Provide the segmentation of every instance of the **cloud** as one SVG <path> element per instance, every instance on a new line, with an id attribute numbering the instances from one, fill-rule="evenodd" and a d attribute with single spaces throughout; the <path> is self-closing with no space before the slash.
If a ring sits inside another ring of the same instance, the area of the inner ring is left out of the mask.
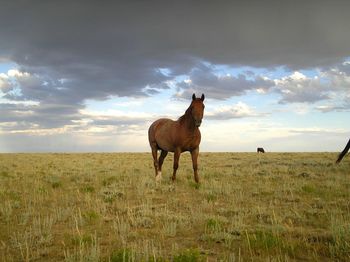
<path id="1" fill-rule="evenodd" d="M 246 65 L 265 67 L 284 65 L 294 68 L 329 65 L 349 55 L 350 47 L 346 44 L 350 41 L 350 36 L 346 29 L 350 21 L 347 11 L 350 4 L 344 0 L 330 3 L 317 1 L 290 3 L 275 1 L 221 2 L 216 4 L 211 1 L 166 3 L 161 1 L 133 2 L 111 2 L 104 4 L 88 1 L 63 2 L 58 5 L 52 2 L 33 1 L 29 6 L 28 2 L 15 0 L 2 5 L 0 13 L 1 35 L 0 56 L 16 63 L 23 69 L 31 74 L 37 74 L 49 80 L 68 79 L 69 94 L 76 97 L 79 102 L 85 99 L 104 99 L 110 95 L 127 96 L 137 96 L 144 95 L 141 89 L 148 85 L 158 85 L 169 79 L 169 77 L 187 73 L 201 61 L 207 61 L 213 64 Z M 168 76 L 162 73 L 159 69 L 168 69 Z"/>
<path id="2" fill-rule="evenodd" d="M 270 90 L 278 93 L 282 96 L 279 102 L 283 104 L 288 103 L 315 103 L 321 101 L 327 101 L 329 104 L 316 107 L 322 111 L 344 109 L 348 108 L 348 99 L 350 96 L 350 64 L 344 63 L 333 67 L 320 69 L 317 75 L 309 77 L 297 71 L 294 72 L 288 76 L 278 79 L 274 79 L 275 87 Z M 343 100 L 343 105 L 338 104 Z"/>
<path id="3" fill-rule="evenodd" d="M 192 71 L 189 76 L 189 79 L 183 81 L 178 84 L 179 92 L 174 96 L 187 99 L 189 97 L 194 93 L 200 94 L 201 93 L 205 93 L 206 96 L 215 99 L 224 100 L 229 98 L 233 96 L 239 96 L 244 94 L 250 90 L 266 90 L 273 86 L 274 82 L 266 78 L 259 76 L 255 76 L 251 81 L 247 76 L 243 74 L 239 74 L 237 77 L 229 75 L 219 75 L 215 74 L 213 67 L 209 65 L 201 64 Z"/>
<path id="4" fill-rule="evenodd" d="M 0 90 L 2 93 L 6 93 L 12 90 L 13 89 L 13 85 L 10 80 L 8 75 L 7 74 L 1 73 L 0 76 Z"/>
<path id="5" fill-rule="evenodd" d="M 82 118 L 87 119 L 90 125 L 99 126 L 108 126 L 106 125 L 114 126 L 137 125 L 144 125 L 148 122 L 155 118 L 155 116 L 150 114 L 139 112 L 123 112 L 115 110 L 108 110 L 104 112 L 100 112 L 85 110 L 81 110 Z"/>
<path id="6" fill-rule="evenodd" d="M 221 100 L 234 96 L 244 95 L 248 91 L 255 90 L 260 93 L 277 92 L 281 95 L 281 103 L 332 101 L 332 90 L 319 79 L 279 79 L 278 88 L 273 80 L 248 72 L 234 76 L 217 74 L 210 65 L 226 65 L 232 68 L 244 66 L 272 68 L 280 66 L 296 71 L 308 67 L 331 68 L 350 55 L 350 33 L 347 29 L 350 22 L 349 9 L 350 3 L 346 1 L 313 1 L 288 3 L 284 1 L 202 1 L 198 4 L 194 1 L 133 1 L 101 3 L 94 1 L 63 1 L 58 4 L 52 1 L 32 1 L 12 0 L 0 5 L 0 62 L 15 64 L 17 68 L 0 75 L 0 86 L 2 98 L 0 120 L 6 122 L 8 131 L 17 123 L 18 130 L 41 130 L 62 128 L 75 125 L 84 119 L 81 110 L 86 109 L 86 100 L 105 100 L 111 97 L 142 97 L 153 96 L 165 90 L 169 91 L 169 82 L 175 83 L 179 77 L 187 76 L 190 81 L 177 84 L 179 97 L 191 98 L 192 92 L 205 93 L 207 97 Z M 330 72 L 322 78 L 327 78 L 343 92 L 348 86 L 349 67 L 346 63 L 337 68 L 338 72 Z M 108 123 L 131 123 L 137 119 L 118 118 L 99 119 L 95 118 L 94 122 L 106 127 Z M 242 113 L 239 109 L 232 108 L 220 113 L 222 117 L 234 117 Z"/>
<path id="7" fill-rule="evenodd" d="M 315 109 L 324 113 L 333 112 L 346 112 L 350 111 L 350 93 L 349 95 L 345 95 L 344 94 L 343 99 L 335 99 L 335 101 L 330 101 L 329 103 L 318 106 L 315 107 Z M 331 103 L 332 102 L 334 103 Z"/>
<path id="8" fill-rule="evenodd" d="M 225 120 L 237 118 L 252 117 L 262 116 L 264 114 L 261 114 L 256 112 L 246 104 L 242 102 L 238 102 L 237 104 L 230 106 L 222 106 L 218 108 L 211 112 L 206 113 L 205 115 L 205 119 L 214 120 Z"/>
<path id="9" fill-rule="evenodd" d="M 290 128 L 288 131 L 289 133 L 294 134 L 300 134 L 319 135 L 345 135 L 348 133 L 347 130 L 342 129 L 330 128 L 325 128 L 311 127 L 309 128 Z"/>
<path id="10" fill-rule="evenodd" d="M 0 133 L 4 134 L 17 133 L 36 135 L 47 135 L 67 133 L 103 133 L 104 135 L 117 134 L 134 134 L 134 130 L 141 130 L 146 131 L 150 122 L 158 117 L 150 114 L 139 112 L 124 112 L 116 110 L 94 111 L 82 109 L 77 113 L 75 107 L 71 108 L 67 106 L 59 105 L 53 105 L 39 106 L 36 104 L 10 103 L 12 104 L 2 104 L 2 112 L 5 113 L 0 115 Z M 57 112 L 60 117 L 54 117 Z M 67 116 L 64 119 L 63 115 Z"/>
<path id="11" fill-rule="evenodd" d="M 311 78 L 308 77 L 297 71 L 289 76 L 274 80 L 276 86 L 275 90 L 283 96 L 279 103 L 289 103 L 302 102 L 313 103 L 322 100 L 329 99 L 328 93 L 330 90 L 328 83 L 324 83 L 319 77 Z"/>
<path id="12" fill-rule="evenodd" d="M 0 122 L 4 122 L 21 123 L 22 127 L 26 126 L 28 129 L 35 128 L 54 128 L 61 127 L 68 124 L 72 124 L 72 121 L 81 119 L 81 116 L 77 112 L 75 106 L 66 105 L 58 104 L 40 104 L 40 105 L 33 103 L 26 104 L 22 103 L 2 103 L 1 106 Z"/>

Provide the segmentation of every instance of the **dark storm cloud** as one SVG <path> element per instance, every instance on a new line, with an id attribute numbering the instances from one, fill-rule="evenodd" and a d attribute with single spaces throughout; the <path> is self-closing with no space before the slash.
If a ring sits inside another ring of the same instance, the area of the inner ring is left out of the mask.
<path id="1" fill-rule="evenodd" d="M 178 84 L 178 88 L 180 89 L 180 93 L 176 97 L 186 98 L 190 97 L 194 93 L 200 94 L 202 92 L 208 97 L 221 100 L 224 100 L 233 96 L 237 96 L 242 95 L 247 91 L 255 89 L 262 89 L 266 90 L 275 85 L 272 80 L 264 79 L 259 76 L 254 76 L 253 79 L 248 79 L 246 75 L 240 73 L 237 77 L 228 75 L 220 76 L 216 75 L 213 68 L 207 65 L 201 64 L 192 71 L 189 75 L 189 81 L 184 81 Z"/>
<path id="2" fill-rule="evenodd" d="M 349 10 L 350 2 L 346 1 L 101 1 L 14 1 L 1 2 L 0 13 L 0 59 L 17 63 L 23 72 L 28 72 L 32 78 L 18 83 L 22 96 L 18 97 L 16 93 L 7 94 L 7 98 L 14 100 L 32 100 L 40 102 L 39 109 L 35 109 L 36 114 L 41 120 L 42 125 L 54 126 L 54 117 L 57 123 L 68 123 L 76 117 L 86 99 L 105 99 L 112 95 L 123 96 L 142 96 L 151 95 L 168 86 L 163 83 L 180 74 L 188 74 L 204 61 L 214 64 L 243 65 L 262 67 L 286 66 L 292 68 L 299 68 L 331 65 L 350 55 L 350 33 L 347 29 L 350 22 Z M 195 83 L 205 83 L 206 91 L 220 99 L 226 91 L 231 95 L 240 95 L 247 89 L 251 89 L 257 85 L 242 76 L 225 82 L 214 78 L 195 79 Z M 167 68 L 170 74 L 163 74 L 158 68 Z M 62 110 L 61 106 L 70 109 L 68 113 Z M 49 109 L 49 104 L 58 105 Z M 8 110 L 1 105 L 1 111 Z M 264 79 L 255 79 L 264 83 Z"/>
<path id="3" fill-rule="evenodd" d="M 110 91 L 121 92 L 129 95 L 140 90 L 140 85 L 160 82 L 165 78 L 154 73 L 157 67 L 169 68 L 174 75 L 187 72 L 198 59 L 217 64 L 228 64 L 262 66 L 267 67 L 279 65 L 285 65 L 298 68 L 308 66 L 316 66 L 331 63 L 350 55 L 348 24 L 350 23 L 348 12 L 350 5 L 347 1 L 183 1 L 106 1 L 102 2 L 90 1 L 70 1 L 57 3 L 56 1 L 10 1 L 2 4 L 0 11 L 1 35 L 0 51 L 2 56 L 7 56 L 19 64 L 32 70 L 47 69 L 50 74 L 56 73 L 56 77 L 93 81 L 95 85 L 101 80 L 119 80 L 108 84 L 99 84 L 100 89 Z"/>

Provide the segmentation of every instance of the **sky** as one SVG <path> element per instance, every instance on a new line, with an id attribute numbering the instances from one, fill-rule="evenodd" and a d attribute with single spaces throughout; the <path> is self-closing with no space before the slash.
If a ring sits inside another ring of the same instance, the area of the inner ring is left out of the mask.
<path id="1" fill-rule="evenodd" d="M 166 117 L 176 120 L 184 113 L 191 101 L 192 94 L 205 94 L 205 110 L 203 122 L 200 128 L 202 134 L 201 151 L 216 152 L 251 152 L 262 146 L 267 152 L 288 152 L 341 151 L 350 137 L 350 29 L 350 1 L 221 1 L 153 1 L 46 1 L 13 0 L 0 2 L 0 152 L 150 152 L 147 135 L 148 128 L 157 118 Z"/>

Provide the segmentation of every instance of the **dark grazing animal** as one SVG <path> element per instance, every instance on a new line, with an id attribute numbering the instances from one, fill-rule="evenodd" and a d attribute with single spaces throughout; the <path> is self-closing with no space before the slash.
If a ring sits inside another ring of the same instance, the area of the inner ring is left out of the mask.
<path id="1" fill-rule="evenodd" d="M 336 163 L 340 163 L 344 156 L 346 155 L 350 148 L 350 138 L 349 140 L 343 151 L 339 154 L 338 159 L 337 158 Z"/>
<path id="2" fill-rule="evenodd" d="M 176 177 L 176 172 L 178 168 L 178 164 L 181 153 L 187 151 L 191 153 L 195 181 L 199 184 L 198 167 L 197 160 L 199 153 L 199 146 L 201 139 L 201 134 L 199 128 L 201 124 L 204 112 L 204 106 L 203 102 L 205 98 L 204 94 L 202 94 L 201 98 L 196 98 L 195 94 L 193 94 L 191 103 L 184 115 L 180 117 L 177 121 L 165 118 L 159 119 L 152 123 L 148 131 L 148 136 L 154 162 L 156 180 L 161 179 L 161 171 L 163 162 L 169 151 L 170 152 L 174 152 L 174 159 L 172 180 L 175 181 Z M 157 151 L 162 150 L 158 161 L 157 159 Z"/>
<path id="3" fill-rule="evenodd" d="M 265 151 L 262 147 L 258 147 L 257 149 L 257 153 L 261 153 L 259 152 L 264 153 L 265 153 Z"/>

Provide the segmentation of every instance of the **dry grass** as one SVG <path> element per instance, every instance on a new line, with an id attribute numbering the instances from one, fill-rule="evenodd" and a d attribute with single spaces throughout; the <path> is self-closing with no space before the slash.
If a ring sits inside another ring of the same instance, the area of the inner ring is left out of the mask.
<path id="1" fill-rule="evenodd" d="M 202 183 L 199 187 L 194 183 L 189 154 L 182 154 L 176 183 L 170 181 L 172 162 L 172 154 L 165 160 L 163 171 L 163 181 L 155 183 L 151 154 L 0 154 L 0 261 L 108 261 L 220 261 L 275 260 L 279 261 L 306 260 L 350 260 L 350 162 L 348 157 L 339 165 L 335 165 L 336 153 L 270 153 L 258 155 L 254 153 L 200 153 L 200 174 Z"/>

